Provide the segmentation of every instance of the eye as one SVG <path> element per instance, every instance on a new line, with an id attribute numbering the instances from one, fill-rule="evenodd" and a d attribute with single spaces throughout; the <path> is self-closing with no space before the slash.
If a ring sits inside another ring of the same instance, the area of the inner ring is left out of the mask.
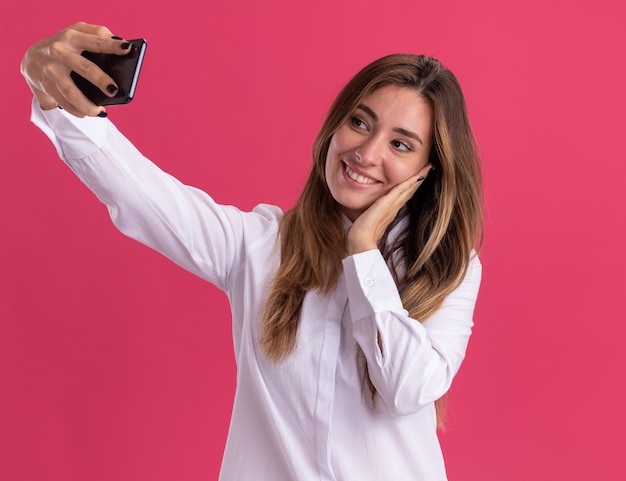
<path id="1" fill-rule="evenodd" d="M 412 149 L 406 144 L 405 143 L 398 140 L 395 140 L 391 142 L 392 146 L 398 150 L 405 152 L 410 152 Z"/>
<path id="2" fill-rule="evenodd" d="M 350 122 L 353 127 L 357 129 L 362 129 L 367 130 L 368 127 L 366 123 L 361 119 L 355 116 L 350 117 Z"/>

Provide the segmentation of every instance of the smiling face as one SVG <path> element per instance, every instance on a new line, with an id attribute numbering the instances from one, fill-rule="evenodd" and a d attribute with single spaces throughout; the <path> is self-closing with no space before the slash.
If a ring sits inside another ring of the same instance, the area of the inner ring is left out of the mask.
<path id="1" fill-rule="evenodd" d="M 329 146 L 325 168 L 326 182 L 333 197 L 342 207 L 344 214 L 353 221 L 379 198 L 401 182 L 418 173 L 428 162 L 432 139 L 432 108 L 414 89 L 398 86 L 384 86 L 367 95 L 333 135 Z"/>

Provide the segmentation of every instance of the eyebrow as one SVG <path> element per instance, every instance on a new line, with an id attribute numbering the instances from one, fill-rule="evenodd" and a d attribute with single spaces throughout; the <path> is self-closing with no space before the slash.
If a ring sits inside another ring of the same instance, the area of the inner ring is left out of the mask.
<path id="1" fill-rule="evenodd" d="M 417 133 L 410 131 L 400 127 L 394 127 L 392 131 L 413 139 L 417 141 L 423 145 L 423 141 L 422 140 Z M 356 108 L 362 110 L 366 113 L 375 121 L 379 121 L 377 114 L 368 106 L 363 104 L 359 104 Z"/>

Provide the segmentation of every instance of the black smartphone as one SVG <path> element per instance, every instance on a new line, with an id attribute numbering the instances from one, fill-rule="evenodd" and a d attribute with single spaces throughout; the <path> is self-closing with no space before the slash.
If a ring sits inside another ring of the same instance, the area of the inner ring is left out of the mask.
<path id="1" fill-rule="evenodd" d="M 87 98 L 99 106 L 126 104 L 130 102 L 134 95 L 147 44 L 145 39 L 129 40 L 131 46 L 130 51 L 125 55 L 95 53 L 84 51 L 82 55 L 96 64 L 116 82 L 118 90 L 114 97 L 108 97 L 96 86 L 75 72 L 71 71 L 71 76 L 75 83 Z"/>

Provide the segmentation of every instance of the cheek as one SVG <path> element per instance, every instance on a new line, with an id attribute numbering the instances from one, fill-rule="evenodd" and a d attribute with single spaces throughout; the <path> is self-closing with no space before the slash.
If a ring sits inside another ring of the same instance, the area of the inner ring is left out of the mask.
<path id="1" fill-rule="evenodd" d="M 329 178 L 332 171 L 333 157 L 334 157 L 332 148 L 329 148 L 326 158 L 324 169 L 324 170 L 325 175 L 327 182 Z"/>
<path id="2" fill-rule="evenodd" d="M 336 173 L 337 168 L 335 167 L 337 162 L 333 160 L 336 156 L 333 153 L 332 149 L 329 149 L 326 159 L 324 170 L 325 183 L 331 192 L 335 189 L 334 188 Z"/>
<path id="3" fill-rule="evenodd" d="M 339 155 L 344 153 L 354 148 L 355 140 L 355 133 L 350 130 L 349 128 L 343 125 L 336 130 L 331 139 L 329 146 L 329 153 L 333 151 L 335 155 Z"/>
<path id="4" fill-rule="evenodd" d="M 388 167 L 386 173 L 387 178 L 390 185 L 394 186 L 406 180 L 419 172 L 419 167 L 415 162 L 410 164 L 395 164 Z"/>
<path id="5" fill-rule="evenodd" d="M 428 155 L 420 155 L 419 157 L 414 159 L 409 162 L 397 162 L 387 166 L 387 176 L 390 182 L 394 184 L 398 184 L 417 174 L 422 169 L 428 164 Z"/>
<path id="6" fill-rule="evenodd" d="M 327 176 L 332 172 L 335 171 L 340 163 L 339 157 L 341 151 L 335 136 L 334 135 L 330 142 L 326 158 L 325 168 L 325 172 Z"/>

